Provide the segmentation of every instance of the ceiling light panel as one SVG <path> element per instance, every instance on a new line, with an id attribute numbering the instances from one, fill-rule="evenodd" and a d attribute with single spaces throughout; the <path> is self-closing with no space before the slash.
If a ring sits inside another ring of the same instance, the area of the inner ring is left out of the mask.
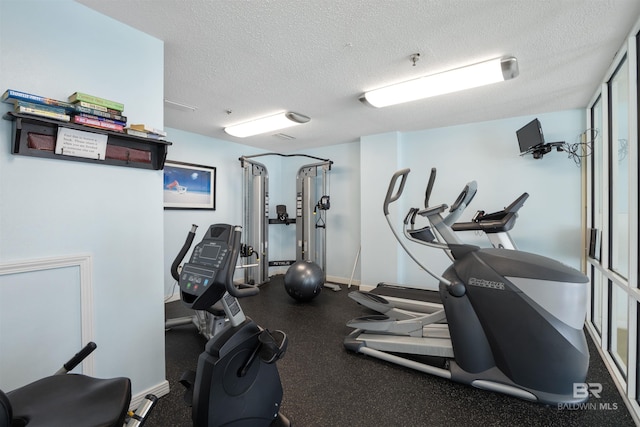
<path id="1" fill-rule="evenodd" d="M 310 121 L 309 117 L 297 113 L 289 112 L 284 112 L 275 115 L 269 116 L 243 123 L 226 127 L 224 130 L 229 135 L 241 138 L 257 135 L 306 123 Z"/>
<path id="2" fill-rule="evenodd" d="M 367 92 L 364 95 L 365 100 L 373 106 L 378 108 L 422 99 L 496 83 L 514 78 L 519 74 L 516 57 L 505 57 L 491 60 L 456 69 L 418 78 Z"/>

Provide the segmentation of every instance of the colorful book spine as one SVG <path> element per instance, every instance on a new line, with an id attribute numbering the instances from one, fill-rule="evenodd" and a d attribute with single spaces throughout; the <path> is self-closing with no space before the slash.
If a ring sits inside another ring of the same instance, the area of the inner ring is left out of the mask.
<path id="1" fill-rule="evenodd" d="M 70 119 L 74 123 L 80 124 L 92 127 L 122 132 L 124 128 L 122 125 L 120 125 L 103 121 L 89 118 L 75 115 Z"/>
<path id="2" fill-rule="evenodd" d="M 101 111 L 105 112 L 109 112 L 108 108 L 101 105 L 94 104 L 82 101 L 79 101 L 73 104 L 76 108 L 81 107 L 83 107 Z"/>
<path id="3" fill-rule="evenodd" d="M 124 104 L 114 101 L 80 92 L 76 92 L 69 96 L 68 101 L 72 103 L 81 102 L 85 102 L 101 106 L 121 112 L 124 111 Z"/>
<path id="4" fill-rule="evenodd" d="M 102 117 L 90 114 L 84 113 L 77 113 L 72 116 L 78 116 L 88 118 L 90 119 L 103 121 L 109 123 L 117 124 L 121 126 L 126 126 L 126 122 L 119 121 Z"/>
<path id="5" fill-rule="evenodd" d="M 92 108 L 91 108 L 76 104 L 75 107 L 76 112 L 81 113 L 89 114 L 103 118 L 115 120 L 126 123 L 127 117 L 119 114 L 115 114 Z"/>
<path id="6" fill-rule="evenodd" d="M 23 101 L 43 105 L 51 105 L 60 107 L 70 111 L 73 110 L 73 105 L 67 102 L 41 96 L 18 91 L 9 89 L 4 92 L 1 98 L 2 102 L 11 103 L 17 101 Z"/>
<path id="7" fill-rule="evenodd" d="M 58 120 L 65 122 L 67 122 L 72 118 L 66 114 L 57 113 L 53 111 L 45 110 L 40 108 L 36 108 L 17 106 L 13 109 L 16 113 L 25 114 L 29 114 L 33 116 L 48 117 L 46 118 Z"/>
<path id="8" fill-rule="evenodd" d="M 17 100 L 13 100 L 14 108 L 20 107 L 37 109 L 51 112 L 61 114 L 67 114 L 68 111 L 64 108 L 50 105 L 41 104 L 37 104 L 30 102 L 23 101 Z"/>

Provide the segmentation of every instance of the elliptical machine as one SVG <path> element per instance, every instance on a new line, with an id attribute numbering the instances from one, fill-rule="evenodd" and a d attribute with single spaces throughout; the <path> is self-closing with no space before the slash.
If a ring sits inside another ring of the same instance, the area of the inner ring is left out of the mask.
<path id="1" fill-rule="evenodd" d="M 205 351 L 198 357 L 197 371 L 185 373 L 181 381 L 187 388 L 184 399 L 192 405 L 192 419 L 194 427 L 233 426 L 290 425 L 288 419 L 279 412 L 283 394 L 280 378 L 275 362 L 284 355 L 287 345 L 287 335 L 281 331 L 272 332 L 262 328 L 244 314 L 237 299 L 258 294 L 258 287 L 237 288 L 232 282 L 241 245 L 241 227 L 224 224 L 210 225 L 202 241 L 195 246 L 189 262 L 185 263 L 181 271 L 172 267 L 172 274 L 179 283 L 182 301 L 186 306 L 195 310 L 206 310 L 220 300 L 229 323 L 206 343 Z M 195 224 L 189 233 L 185 245 L 190 247 L 195 235 Z M 182 258 L 187 253 L 181 250 Z"/>
<path id="2" fill-rule="evenodd" d="M 419 265 L 440 282 L 437 293 L 443 308 L 429 313 L 413 313 L 395 308 L 388 311 L 389 315 L 375 315 L 356 318 L 346 324 L 356 329 L 343 340 L 347 349 L 483 389 L 494 391 L 545 404 L 578 403 L 587 399 L 573 394 L 573 384 L 585 382 L 589 361 L 589 354 L 583 328 L 586 312 L 588 278 L 580 272 L 554 260 L 529 253 L 497 248 L 481 248 L 459 242 L 450 226 L 443 221 L 442 213 L 448 208 L 445 204 L 418 210 L 416 214 L 427 218 L 440 235 L 448 236 L 445 243 L 409 234 L 405 218 L 404 234 L 407 239 L 450 252 L 454 259 L 452 265 L 440 276 L 421 264 L 392 230 L 405 250 Z M 384 212 L 389 222 L 389 205 L 401 197 L 410 169 L 404 169 L 393 174 L 384 202 Z M 431 356 L 429 363 L 414 360 L 413 355 Z M 381 304 L 385 303 L 384 297 L 377 297 Z M 399 189 L 394 193 L 399 178 Z"/>
<path id="3" fill-rule="evenodd" d="M 490 213 L 479 209 L 470 222 L 456 222 L 474 198 L 477 191 L 477 181 L 470 181 L 465 186 L 442 219 L 442 225 L 431 224 L 420 228 L 416 228 L 416 218 L 420 209 L 411 207 L 404 220 L 406 232 L 412 241 L 424 245 L 437 241 L 443 243 L 459 243 L 457 237 L 458 233 L 451 234 L 449 229 L 443 226 L 448 225 L 454 231 L 472 231 L 484 233 L 495 248 L 518 249 L 508 232 L 514 227 L 520 209 L 528 198 L 529 194 L 525 192 L 502 210 Z M 348 296 L 360 304 L 385 314 L 392 308 L 404 309 L 422 313 L 429 313 L 442 310 L 440 298 L 437 292 L 427 292 L 402 285 L 384 282 L 380 282 L 371 291 L 352 291 Z M 436 178 L 436 168 L 432 168 L 425 193 L 424 208 L 427 209 Z M 387 218 L 388 224 L 400 244 L 404 244 L 395 231 L 394 226 Z M 452 253 L 447 250 L 446 254 L 453 261 Z M 377 297 L 384 297 L 383 304 Z"/>

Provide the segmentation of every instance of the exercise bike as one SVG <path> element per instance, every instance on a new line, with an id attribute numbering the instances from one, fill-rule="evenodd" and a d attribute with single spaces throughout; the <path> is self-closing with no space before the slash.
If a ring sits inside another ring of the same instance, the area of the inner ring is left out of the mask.
<path id="1" fill-rule="evenodd" d="M 82 426 L 119 427 L 142 427 L 157 401 L 157 397 L 151 394 L 147 394 L 134 413 L 128 410 L 131 400 L 131 381 L 123 377 L 107 379 L 100 379 L 78 374 L 67 374 L 72 370 L 97 348 L 96 343 L 90 342 L 54 374 L 6 393 L 0 392 L 0 427 L 59 427 Z"/>
<path id="2" fill-rule="evenodd" d="M 481 248 L 460 242 L 449 225 L 442 221 L 447 205 L 438 205 L 419 210 L 415 214 L 428 218 L 430 224 L 448 239 L 444 243 L 410 234 L 405 219 L 404 234 L 408 240 L 418 241 L 427 246 L 451 252 L 454 263 L 440 276 L 416 259 L 392 228 L 403 248 L 422 268 L 439 281 L 439 291 L 433 291 L 440 299 L 441 308 L 428 313 L 412 313 L 408 310 L 393 309 L 390 316 L 378 315 L 359 317 L 346 324 L 355 330 L 345 338 L 344 345 L 348 350 L 368 355 L 424 372 L 483 389 L 511 395 L 525 400 L 547 404 L 583 402 L 587 397 L 574 397 L 573 384 L 585 382 L 589 361 L 589 354 L 583 328 L 586 312 L 588 278 L 580 272 L 554 260 L 530 253 L 498 248 Z M 389 222 L 389 206 L 401 197 L 410 169 L 404 169 L 393 174 L 384 202 L 384 212 Z M 429 356 L 427 361 L 416 361 L 414 356 Z"/>
<path id="3" fill-rule="evenodd" d="M 165 319 L 165 330 L 169 330 L 175 327 L 192 324 L 196 327 L 197 331 L 207 340 L 209 340 L 222 331 L 228 322 L 221 302 L 219 301 L 214 304 L 202 310 L 194 310 L 194 314 L 177 318 Z M 197 226 L 194 224 L 188 234 L 179 252 L 172 263 L 170 271 L 173 279 L 179 278 L 179 271 L 180 265 L 193 243 L 196 234 Z"/>
<path id="4" fill-rule="evenodd" d="M 287 336 L 281 331 L 269 331 L 262 328 L 244 314 L 237 299 L 258 294 L 260 289 L 254 286 L 239 288 L 232 282 L 241 246 L 241 227 L 224 224 L 210 225 L 202 241 L 195 246 L 189 262 L 184 264 L 181 271 L 172 267 L 172 274 L 179 283 L 182 303 L 193 310 L 206 310 L 220 301 L 229 323 L 207 342 L 204 352 L 199 356 L 196 370 L 184 374 L 180 383 L 186 386 L 185 399 L 192 407 L 192 419 L 194 427 L 291 425 L 289 421 L 280 411 L 283 391 L 275 362 L 284 355 L 287 345 Z M 195 230 L 195 225 L 190 232 L 187 242 L 192 243 Z M 180 253 L 184 256 L 188 251 L 183 248 Z"/>
<path id="5" fill-rule="evenodd" d="M 223 224 L 211 225 L 202 241 L 196 245 L 189 263 L 185 264 L 178 278 L 183 302 L 190 308 L 203 311 L 220 300 L 229 323 L 206 344 L 205 350 L 199 357 L 196 371 L 184 374 L 181 382 L 188 387 L 185 397 L 192 405 L 192 419 L 194 427 L 292 425 L 280 411 L 283 391 L 275 362 L 285 354 L 288 339 L 282 331 L 266 331 L 244 315 L 237 298 L 255 295 L 260 291 L 255 287 L 239 289 L 233 284 L 233 276 L 240 249 L 240 227 Z M 128 378 L 99 379 L 77 374 L 63 375 L 71 370 L 96 348 L 92 342 L 55 374 L 5 394 L 0 390 L 0 427 L 58 427 L 81 426 L 120 427 L 126 422 L 126 427 L 141 427 L 158 399 L 148 394 L 135 412 L 128 412 L 131 398 L 131 384 Z M 190 231 L 195 235 L 195 227 Z"/>

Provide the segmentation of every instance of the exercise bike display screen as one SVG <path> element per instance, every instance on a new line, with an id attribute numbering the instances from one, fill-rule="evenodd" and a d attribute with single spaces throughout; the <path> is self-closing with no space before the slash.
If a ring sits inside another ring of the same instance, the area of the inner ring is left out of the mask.
<path id="1" fill-rule="evenodd" d="M 211 266 L 219 269 L 224 259 L 228 252 L 228 247 L 217 242 L 204 242 L 197 245 L 195 248 L 190 262 L 203 265 Z"/>
<path id="2" fill-rule="evenodd" d="M 200 257 L 203 258 L 213 260 L 217 260 L 220 252 L 220 246 L 215 245 L 204 245 L 201 252 L 200 253 Z"/>
<path id="3" fill-rule="evenodd" d="M 220 299 L 225 291 L 224 279 L 226 275 L 226 271 L 229 267 L 227 264 L 230 252 L 227 242 L 210 237 L 211 231 L 202 242 L 195 246 L 190 261 L 184 265 L 179 278 L 182 301 L 193 309 L 206 309 Z"/>

